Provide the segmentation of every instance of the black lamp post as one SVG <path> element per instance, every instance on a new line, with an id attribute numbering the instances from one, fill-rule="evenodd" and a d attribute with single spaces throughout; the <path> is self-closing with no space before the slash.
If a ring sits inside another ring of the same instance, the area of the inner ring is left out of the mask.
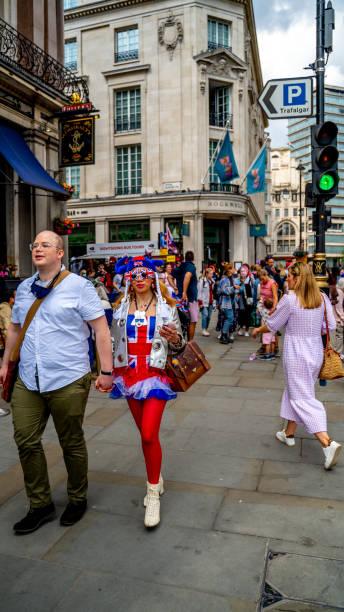
<path id="1" fill-rule="evenodd" d="M 302 179 L 302 173 L 305 169 L 305 166 L 302 165 L 302 160 L 300 160 L 299 164 L 296 169 L 299 171 L 299 214 L 300 220 L 299 241 L 299 249 L 302 250 L 302 183 L 301 185 Z"/>

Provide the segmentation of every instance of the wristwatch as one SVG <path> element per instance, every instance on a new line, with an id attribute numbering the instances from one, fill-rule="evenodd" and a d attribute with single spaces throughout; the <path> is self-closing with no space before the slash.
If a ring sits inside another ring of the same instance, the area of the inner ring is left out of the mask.
<path id="1" fill-rule="evenodd" d="M 101 368 L 100 373 L 101 375 L 105 375 L 108 376 L 112 375 L 112 371 L 103 371 Z"/>

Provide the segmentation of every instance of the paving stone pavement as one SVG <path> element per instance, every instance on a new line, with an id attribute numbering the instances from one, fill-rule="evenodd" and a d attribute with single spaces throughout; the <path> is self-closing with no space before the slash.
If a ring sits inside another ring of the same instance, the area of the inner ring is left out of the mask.
<path id="1" fill-rule="evenodd" d="M 321 446 L 300 427 L 294 448 L 289 448 L 278 442 L 273 434 L 281 425 L 279 407 L 284 385 L 281 358 L 270 362 L 248 359 L 258 345 L 251 338 L 237 337 L 232 346 L 219 345 L 214 328 L 209 338 L 196 335 L 212 366 L 212 370 L 189 390 L 167 405 L 162 423 L 163 471 L 167 489 L 161 500 L 161 525 L 150 533 L 143 527 L 145 470 L 138 434 L 124 401 L 113 402 L 92 389 L 87 406 L 85 430 L 89 454 L 89 509 L 82 521 L 71 528 L 61 527 L 57 519 L 24 538 L 12 534 L 12 524 L 26 513 L 26 502 L 22 475 L 14 442 L 10 417 L 0 418 L 0 609 L 6 612 L 128 612 L 251 612 L 262 609 L 263 595 L 266 609 L 299 612 L 344 610 L 344 452 L 335 470 L 324 472 Z M 66 472 L 54 428 L 49 420 L 44 440 L 54 500 L 60 515 L 66 503 Z M 344 443 L 343 378 L 317 390 L 317 397 L 326 403 L 330 436 Z"/>

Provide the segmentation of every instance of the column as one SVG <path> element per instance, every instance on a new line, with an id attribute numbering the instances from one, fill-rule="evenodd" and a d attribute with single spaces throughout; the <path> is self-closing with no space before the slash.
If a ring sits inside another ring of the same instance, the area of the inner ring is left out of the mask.
<path id="1" fill-rule="evenodd" d="M 230 253 L 234 263 L 234 261 L 239 261 L 243 263 L 248 263 L 248 230 L 247 221 L 246 217 L 243 216 L 233 217 L 233 252 Z"/>
<path id="2" fill-rule="evenodd" d="M 156 216 L 150 216 L 150 240 L 156 242 L 158 241 L 158 236 L 160 232 L 164 231 L 163 226 L 163 217 L 162 215 L 158 215 Z M 159 248 L 159 244 L 157 244 L 158 249 Z"/>
<path id="3" fill-rule="evenodd" d="M 97 219 L 95 223 L 95 240 L 96 244 L 103 244 L 108 242 L 109 234 L 108 227 L 108 223 L 105 219 Z"/>

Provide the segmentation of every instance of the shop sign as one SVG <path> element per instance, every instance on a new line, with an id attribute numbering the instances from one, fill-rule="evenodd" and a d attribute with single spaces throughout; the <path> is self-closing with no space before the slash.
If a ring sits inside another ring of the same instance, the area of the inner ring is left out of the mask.
<path id="1" fill-rule="evenodd" d="M 217 209 L 225 209 L 233 211 L 243 211 L 244 209 L 244 205 L 242 202 L 238 201 L 216 200 L 210 200 L 212 201 L 208 201 L 208 208 Z"/>
<path id="2" fill-rule="evenodd" d="M 168 249 L 166 248 L 161 248 L 159 252 L 160 256 L 164 256 L 163 257 L 168 255 Z"/>
<path id="3" fill-rule="evenodd" d="M 86 117 L 71 119 L 61 119 L 60 125 L 59 160 L 60 167 L 85 165 L 94 164 L 95 162 L 94 140 L 95 134 L 95 116 L 88 116 Z"/>
<path id="4" fill-rule="evenodd" d="M 167 263 L 174 263 L 176 260 L 176 256 L 174 255 L 167 255 L 166 260 Z"/>
<path id="5" fill-rule="evenodd" d="M 87 255 L 96 257 L 122 257 L 127 255 L 130 256 L 142 256 L 146 253 L 152 254 L 157 247 L 157 241 L 134 241 L 132 242 L 118 242 L 99 244 L 87 244 Z"/>

